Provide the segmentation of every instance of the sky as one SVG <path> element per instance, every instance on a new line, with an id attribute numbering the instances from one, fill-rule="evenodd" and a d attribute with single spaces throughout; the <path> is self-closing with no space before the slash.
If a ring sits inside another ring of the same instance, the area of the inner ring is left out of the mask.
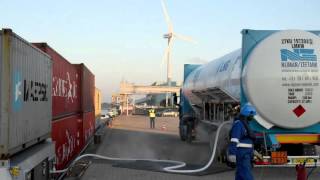
<path id="1" fill-rule="evenodd" d="M 57 0 L 53 1 L 33 0 L 14 0 L 6 1 L 0 2 L 0 28 L 12 28 L 14 32 L 30 42 L 46 42 L 72 63 L 85 63 L 95 75 L 96 85 L 102 92 L 104 102 L 111 102 L 111 94 L 119 91 L 120 81 L 123 80 L 137 84 L 148 85 L 154 81 L 166 81 L 166 66 L 163 60 L 163 55 L 168 42 L 162 36 L 168 31 L 162 10 L 160 0 L 99 0 L 94 1 L 82 0 Z M 213 60 L 231 51 L 241 48 L 241 29 L 276 30 L 291 29 L 320 30 L 320 0 L 266 0 L 262 1 L 252 0 L 233 1 L 229 0 L 166 0 L 165 2 L 174 27 L 175 32 L 192 37 L 198 44 L 193 44 L 185 41 L 175 40 L 172 51 L 173 73 L 173 80 L 182 82 L 183 63 L 201 64 Z"/>

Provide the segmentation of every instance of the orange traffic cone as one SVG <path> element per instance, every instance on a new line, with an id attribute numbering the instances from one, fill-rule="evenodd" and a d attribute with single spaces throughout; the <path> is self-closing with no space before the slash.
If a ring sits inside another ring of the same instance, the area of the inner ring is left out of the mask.
<path id="1" fill-rule="evenodd" d="M 161 130 L 164 131 L 166 130 L 166 126 L 164 122 L 161 127 Z"/>

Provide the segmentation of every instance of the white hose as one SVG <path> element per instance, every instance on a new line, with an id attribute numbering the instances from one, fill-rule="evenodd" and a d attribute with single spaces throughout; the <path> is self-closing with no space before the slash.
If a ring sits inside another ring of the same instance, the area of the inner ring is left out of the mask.
<path id="1" fill-rule="evenodd" d="M 188 174 L 193 173 L 198 173 L 206 170 L 212 163 L 214 159 L 216 152 L 218 141 L 221 129 L 226 125 L 232 123 L 232 121 L 226 121 L 219 125 L 219 126 L 216 133 L 214 144 L 212 151 L 212 153 L 210 159 L 205 166 L 202 167 L 202 168 L 190 170 L 177 170 L 177 169 L 185 166 L 178 165 L 174 166 L 171 166 L 163 168 L 163 170 L 167 172 L 178 173 Z"/>
<path id="2" fill-rule="evenodd" d="M 61 170 L 57 170 L 49 172 L 55 174 L 63 173 L 69 170 L 69 168 L 73 166 L 76 162 L 83 158 L 88 157 L 93 157 L 98 159 L 114 161 L 141 161 L 158 162 L 169 163 L 178 164 L 172 166 L 164 167 L 163 169 L 165 172 L 178 173 L 186 174 L 197 173 L 201 172 L 207 169 L 212 163 L 214 159 L 216 152 L 216 150 L 220 133 L 222 127 L 233 122 L 229 121 L 226 121 L 219 125 L 215 138 L 214 145 L 213 147 L 211 156 L 209 160 L 206 165 L 201 168 L 197 169 L 189 170 L 176 170 L 179 168 L 185 167 L 186 163 L 184 162 L 171 160 L 167 160 L 147 159 L 142 159 L 122 158 L 116 158 L 105 156 L 94 154 L 85 154 L 78 157 L 72 162 L 68 168 Z"/>
<path id="3" fill-rule="evenodd" d="M 159 162 L 172 163 L 181 165 L 185 166 L 186 164 L 183 162 L 171 160 L 166 160 L 148 159 L 141 159 L 123 158 L 116 158 L 105 156 L 94 154 L 85 154 L 78 157 L 73 161 L 68 168 L 60 170 L 51 171 L 51 173 L 57 173 L 55 174 L 62 173 L 68 171 L 68 169 L 74 165 L 77 161 L 86 157 L 91 157 L 104 160 L 117 161 L 144 161 L 155 162 Z"/>

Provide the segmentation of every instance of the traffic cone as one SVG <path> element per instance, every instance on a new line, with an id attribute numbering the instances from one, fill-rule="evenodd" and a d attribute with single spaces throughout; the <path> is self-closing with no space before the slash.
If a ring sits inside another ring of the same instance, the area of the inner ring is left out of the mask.
<path id="1" fill-rule="evenodd" d="M 164 122 L 161 127 L 161 130 L 164 131 L 166 130 L 166 126 Z"/>

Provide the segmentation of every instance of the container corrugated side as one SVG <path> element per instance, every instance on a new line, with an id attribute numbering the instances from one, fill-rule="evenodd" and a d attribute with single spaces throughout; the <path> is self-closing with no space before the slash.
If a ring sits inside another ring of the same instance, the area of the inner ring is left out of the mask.
<path id="1" fill-rule="evenodd" d="M 53 121 L 52 122 L 52 140 L 53 140 L 55 144 L 56 162 L 56 168 L 60 170 L 61 169 L 66 168 L 67 165 L 80 153 L 83 148 L 82 137 L 82 130 L 83 124 L 82 116 L 83 115 L 79 114 L 78 115 L 74 115 Z"/>
<path id="2" fill-rule="evenodd" d="M 52 48 L 46 43 L 32 43 L 44 52 L 51 56 L 53 63 L 52 91 L 52 111 L 53 119 L 57 119 L 74 114 L 80 113 L 81 109 L 81 99 L 80 90 L 81 86 L 80 75 L 78 72 L 77 68 L 70 63 L 62 56 Z"/>
<path id="3" fill-rule="evenodd" d="M 94 103 L 95 107 L 95 118 L 98 119 L 100 118 L 101 114 L 101 91 L 97 88 L 95 88 L 95 105 Z"/>
<path id="4" fill-rule="evenodd" d="M 50 136 L 51 129 L 52 109 L 51 87 L 52 81 L 52 65 L 51 58 L 46 54 L 35 48 L 29 43 L 18 36 L 8 29 L 3 29 L 1 32 L 1 68 L 0 75 L 1 81 L 0 85 L 1 91 L 0 137 L 0 155 L 6 157 L 15 153 Z"/>
<path id="5" fill-rule="evenodd" d="M 83 113 L 83 137 L 82 135 L 83 139 L 83 145 L 86 145 L 93 136 L 95 131 L 95 118 L 94 111 L 89 112 Z"/>
<path id="6" fill-rule="evenodd" d="M 81 108 L 82 112 L 89 112 L 94 111 L 94 103 L 95 85 L 95 77 L 93 73 L 83 64 L 76 64 L 73 66 L 77 67 L 79 74 L 81 74 Z"/>
<path id="7" fill-rule="evenodd" d="M 83 64 L 82 79 L 82 94 L 83 98 L 82 105 L 83 112 L 95 111 L 94 110 L 94 102 L 95 84 L 95 77 L 87 67 Z"/>

